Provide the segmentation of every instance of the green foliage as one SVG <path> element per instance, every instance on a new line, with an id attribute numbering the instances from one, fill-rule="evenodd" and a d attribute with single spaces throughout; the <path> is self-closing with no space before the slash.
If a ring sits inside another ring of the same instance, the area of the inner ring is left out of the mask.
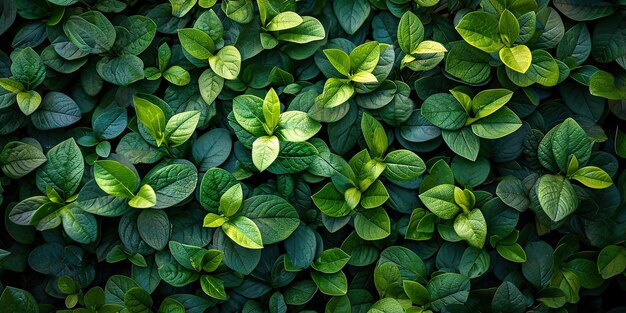
<path id="1" fill-rule="evenodd" d="M 205 312 L 356 312 L 379 313 L 485 312 L 623 312 L 626 308 L 617 294 L 624 293 L 626 269 L 626 176 L 623 172 L 626 143 L 626 0 L 343 0 L 321 1 L 271 0 L 0 0 L 0 127 L 0 204 L 4 213 L 4 227 L 0 234 L 0 312 L 200 313 Z"/>

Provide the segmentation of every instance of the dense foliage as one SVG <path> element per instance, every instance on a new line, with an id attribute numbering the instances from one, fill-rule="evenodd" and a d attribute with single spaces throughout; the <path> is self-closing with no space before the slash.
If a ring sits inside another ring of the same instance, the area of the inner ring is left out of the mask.
<path id="1" fill-rule="evenodd" d="M 626 120 L 626 0 L 0 0 L 0 188 L 4 227 L 0 234 L 0 312 L 200 313 L 205 312 L 361 312 L 376 313 L 463 312 L 624 312 L 626 305 L 626 171 L 626 132 L 620 127 Z"/>

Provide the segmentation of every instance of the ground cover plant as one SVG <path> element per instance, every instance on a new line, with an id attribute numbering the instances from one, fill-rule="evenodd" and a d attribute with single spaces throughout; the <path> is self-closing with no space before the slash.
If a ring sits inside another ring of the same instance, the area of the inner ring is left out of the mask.
<path id="1" fill-rule="evenodd" d="M 0 0 L 0 201 L 4 227 L 0 232 L 0 313 L 89 312 L 107 313 L 296 312 L 410 313 L 429 312 L 625 312 L 626 303 L 626 191 L 626 0 Z"/>

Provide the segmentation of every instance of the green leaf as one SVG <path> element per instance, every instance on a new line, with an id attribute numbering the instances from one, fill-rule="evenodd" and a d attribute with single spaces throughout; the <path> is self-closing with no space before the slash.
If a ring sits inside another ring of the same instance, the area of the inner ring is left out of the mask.
<path id="1" fill-rule="evenodd" d="M 203 275 L 200 279 L 201 288 L 207 295 L 213 298 L 220 300 L 227 300 L 228 296 L 224 288 L 224 284 L 222 280 L 218 278 L 208 275 Z"/>
<path id="2" fill-rule="evenodd" d="M 278 128 L 275 133 L 278 138 L 283 141 L 298 142 L 306 141 L 315 135 L 321 128 L 321 124 L 318 122 L 310 118 L 305 112 L 295 111 L 289 111 L 281 114 L 278 123 Z"/>
<path id="3" fill-rule="evenodd" d="M 263 101 L 263 116 L 265 120 L 266 130 L 268 134 L 272 135 L 278 124 L 281 117 L 280 110 L 280 101 L 277 94 L 272 87 L 267 93 Z"/>
<path id="4" fill-rule="evenodd" d="M 385 164 L 385 170 L 383 174 L 388 178 L 396 180 L 409 180 L 418 177 L 424 173 L 426 169 L 426 166 L 422 159 L 416 154 L 408 150 L 401 149 L 390 152 L 386 155 L 383 161 Z"/>
<path id="5" fill-rule="evenodd" d="M 371 241 L 378 240 L 388 237 L 390 234 L 390 219 L 383 207 L 377 207 L 372 209 L 367 209 L 360 211 L 355 215 L 354 224 L 356 232 L 362 239 Z"/>
<path id="6" fill-rule="evenodd" d="M 104 160 L 94 162 L 94 178 L 99 187 L 109 195 L 128 198 L 133 198 L 138 185 L 138 177 L 133 171 L 124 165 L 116 161 L 110 160 Z"/>
<path id="7" fill-rule="evenodd" d="M 375 76 L 371 73 L 363 71 L 359 72 L 355 74 L 350 76 L 350 80 L 357 83 L 367 84 L 370 83 L 376 83 L 378 82 L 376 76 Z"/>
<path id="8" fill-rule="evenodd" d="M 626 84 L 623 82 L 616 82 L 615 77 L 611 74 L 602 70 L 598 70 L 590 77 L 590 81 L 589 88 L 591 94 L 595 96 L 606 98 L 612 100 L 619 100 L 626 99 Z"/>
<path id="9" fill-rule="evenodd" d="M 142 210 L 137 219 L 137 226 L 138 232 L 143 241 L 156 250 L 161 250 L 167 246 L 170 236 L 171 227 L 169 219 L 166 213 L 162 210 Z"/>
<path id="10" fill-rule="evenodd" d="M 153 188 L 149 184 L 145 184 L 140 187 L 135 196 L 128 201 L 128 205 L 134 208 L 138 208 L 142 209 L 146 208 L 150 208 L 156 205 L 157 201 L 157 196 Z"/>
<path id="11" fill-rule="evenodd" d="M 457 216 L 454 222 L 454 230 L 460 238 L 468 242 L 471 246 L 482 249 L 486 238 L 487 230 L 487 225 L 482 212 L 478 209 L 474 209 L 468 213 L 470 214 L 461 214 Z"/>
<path id="12" fill-rule="evenodd" d="M 372 72 L 378 63 L 380 56 L 380 44 L 375 41 L 371 41 L 358 46 L 353 50 L 349 53 L 350 61 L 350 68 L 352 73 L 365 72 Z"/>
<path id="13" fill-rule="evenodd" d="M 338 49 L 330 48 L 332 49 L 324 49 L 323 52 L 328 60 L 335 69 L 340 73 L 347 77 L 350 76 L 351 69 L 350 64 L 350 58 L 348 54 L 342 50 Z"/>
<path id="14" fill-rule="evenodd" d="M 566 61 L 569 59 L 574 60 L 576 65 L 582 65 L 590 55 L 592 46 L 590 34 L 587 27 L 584 23 L 578 23 L 569 29 L 565 34 L 563 38 L 557 47 L 556 55 L 558 59 Z"/>
<path id="15" fill-rule="evenodd" d="M 81 117 L 81 112 L 79 107 L 73 99 L 63 93 L 57 92 L 48 92 L 44 97 L 40 106 L 31 116 L 31 121 L 36 128 L 40 130 L 49 130 L 69 126 L 79 121 Z"/>
<path id="16" fill-rule="evenodd" d="M 598 167 L 594 166 L 586 166 L 579 169 L 571 175 L 571 178 L 576 180 L 584 184 L 585 186 L 596 189 L 604 189 L 610 187 L 613 183 L 611 177 L 602 169 Z"/>
<path id="17" fill-rule="evenodd" d="M 498 52 L 503 46 L 498 29 L 499 29 L 499 21 L 492 15 L 486 12 L 479 11 L 475 11 L 464 15 L 455 28 L 467 43 L 475 47 L 488 53 Z"/>
<path id="18" fill-rule="evenodd" d="M 331 217 L 342 217 L 347 215 L 351 212 L 351 208 L 346 201 L 343 194 L 338 191 L 332 183 L 327 183 L 323 188 L 312 196 L 312 199 L 316 206 L 325 214 Z"/>
<path id="19" fill-rule="evenodd" d="M 376 180 L 373 184 L 368 187 L 362 194 L 360 203 L 363 208 L 368 209 L 375 208 L 381 206 L 388 200 L 389 196 L 388 192 L 384 185 L 380 180 Z"/>
<path id="20" fill-rule="evenodd" d="M 72 137 L 60 143 L 49 150 L 47 155 L 48 162 L 38 169 L 36 178 L 37 184 L 40 190 L 45 190 L 46 185 L 53 187 L 56 191 L 63 194 L 66 198 L 74 194 L 78 188 L 84 172 L 84 160 L 80 149 Z"/>
<path id="21" fill-rule="evenodd" d="M 555 175 L 545 174 L 538 180 L 537 189 L 537 193 L 541 207 L 541 208 L 552 221 L 557 222 L 562 220 L 574 212 L 578 206 L 578 199 L 570 182 L 560 175 Z"/>
<path id="22" fill-rule="evenodd" d="M 253 20 L 254 14 L 254 7 L 251 0 L 232 0 L 227 2 L 222 2 L 222 9 L 227 16 L 231 19 L 241 24 L 246 24 Z"/>
<path id="23" fill-rule="evenodd" d="M 445 63 L 445 71 L 451 75 L 469 84 L 481 84 L 486 82 L 489 78 L 491 74 L 491 65 L 490 67 L 491 58 L 488 54 L 470 45 L 463 41 L 458 41 L 450 44 L 449 54 L 447 52 Z M 533 23 L 532 29 L 535 30 L 535 23 Z"/>
<path id="24" fill-rule="evenodd" d="M 116 38 L 115 28 L 107 18 L 103 14 L 96 10 L 92 10 L 79 15 L 71 15 L 64 24 L 63 27 L 65 34 L 77 48 L 87 53 L 94 54 L 104 53 L 112 48 Z"/>
<path id="25" fill-rule="evenodd" d="M 387 136 L 385 130 L 381 124 L 374 118 L 370 114 L 364 113 L 361 120 L 361 129 L 366 142 L 369 149 L 374 156 L 379 157 L 383 156 L 388 147 L 388 141 Z"/>
<path id="26" fill-rule="evenodd" d="M 626 268 L 626 251 L 623 247 L 614 245 L 608 245 L 601 250 L 598 256 L 597 263 L 597 268 L 603 279 L 607 279 L 623 272 Z"/>
<path id="27" fill-rule="evenodd" d="M 491 304 L 492 310 L 495 312 L 525 313 L 527 306 L 527 302 L 525 297 L 519 289 L 513 284 L 511 282 L 505 281 L 498 287 L 493 297 Z"/>
<path id="28" fill-rule="evenodd" d="M 200 111 L 188 111 L 176 114 L 169 119 L 164 130 L 165 140 L 171 148 L 184 144 L 193 134 L 200 119 Z"/>
<path id="29" fill-rule="evenodd" d="M 126 309 L 131 313 L 147 313 L 151 312 L 151 308 L 153 303 L 152 299 L 149 293 L 140 287 L 135 287 L 128 290 L 124 295 L 124 304 Z"/>
<path id="30" fill-rule="evenodd" d="M 369 2 L 366 0 L 339 0 L 333 2 L 333 8 L 335 16 L 342 17 L 337 20 L 344 31 L 350 35 L 354 34 L 364 23 L 369 15 L 371 8 Z"/>
<path id="31" fill-rule="evenodd" d="M 556 8 L 569 18 L 576 21 L 586 21 L 593 20 L 610 15 L 615 11 L 616 7 L 610 1 L 602 0 L 595 1 L 575 0 L 555 0 L 554 5 Z"/>
<path id="32" fill-rule="evenodd" d="M 165 139 L 165 130 L 166 126 L 165 117 L 165 113 L 156 105 L 147 100 L 135 96 L 133 98 L 133 102 L 137 116 L 137 118 L 146 128 L 157 144 L 157 147 L 161 145 Z"/>
<path id="33" fill-rule="evenodd" d="M 189 54 L 196 59 L 208 61 L 209 57 L 213 55 L 215 48 L 214 42 L 209 35 L 201 30 L 193 28 L 183 28 L 177 30 L 178 37 L 183 48 Z"/>
<path id="34" fill-rule="evenodd" d="M 259 195 L 248 198 L 242 203 L 241 214 L 247 217 L 257 225 L 262 237 L 264 244 L 271 244 L 285 240 L 294 232 L 300 223 L 298 213 L 290 203 L 276 195 Z"/>
<path id="35" fill-rule="evenodd" d="M 453 131 L 443 130 L 442 135 L 443 139 L 451 150 L 458 155 L 463 157 L 471 161 L 476 161 L 480 147 L 480 140 L 478 136 L 473 132 L 471 127 L 464 127 L 459 130 Z"/>
<path id="36" fill-rule="evenodd" d="M 351 256 L 349 255 L 339 248 L 331 248 L 320 253 L 318 257 L 314 261 L 310 266 L 317 271 L 324 273 L 330 274 L 338 272 L 347 264 Z"/>
<path id="37" fill-rule="evenodd" d="M 499 31 L 501 38 L 505 45 L 510 46 L 518 39 L 520 32 L 520 28 L 518 20 L 512 12 L 506 9 L 500 14 L 499 25 Z M 530 55 L 530 49 L 529 52 Z"/>
<path id="38" fill-rule="evenodd" d="M 3 149 L 0 153 L 0 165 L 5 175 L 10 178 L 14 179 L 18 179 L 26 175 L 45 163 L 47 159 L 43 152 L 35 146 L 27 143 L 17 141 L 13 141 L 4 145 Z"/>
<path id="39" fill-rule="evenodd" d="M 507 103 L 513 96 L 513 92 L 509 90 L 505 89 L 490 89 L 479 92 L 473 99 L 471 103 L 472 110 L 475 114 L 475 117 L 479 119 L 486 117 L 492 114 L 497 111 Z"/>
<path id="40" fill-rule="evenodd" d="M 324 85 L 323 93 L 315 98 L 316 105 L 326 108 L 333 108 L 338 106 L 346 102 L 351 98 L 355 91 L 354 87 L 348 83 L 348 81 L 342 79 L 332 78 L 328 78 Z"/>
<path id="41" fill-rule="evenodd" d="M 443 273 L 433 277 L 428 283 L 426 287 L 430 295 L 430 304 L 433 309 L 441 311 L 452 305 L 462 305 L 467 301 L 470 289 L 470 281 L 466 276 L 454 273 Z"/>
<path id="42" fill-rule="evenodd" d="M 79 243 L 88 244 L 96 241 L 98 236 L 98 230 L 96 218 L 91 214 L 84 211 L 75 206 L 69 206 L 60 210 L 60 212 L 63 228 L 70 238 Z"/>
<path id="43" fill-rule="evenodd" d="M 533 50 L 532 53 L 532 62 L 530 67 L 526 73 L 527 77 L 534 82 L 547 87 L 555 86 L 559 80 L 559 76 L 558 65 L 554 59 L 549 53 L 544 50 Z"/>
<path id="44" fill-rule="evenodd" d="M 250 95 L 241 95 L 233 98 L 233 114 L 238 124 L 247 131 L 257 137 L 267 135 L 265 127 L 263 126 L 265 122 L 263 111 L 263 99 Z"/>
<path id="45" fill-rule="evenodd" d="M 530 50 L 527 46 L 523 45 L 519 45 L 511 48 L 503 47 L 499 52 L 499 56 L 503 63 L 509 68 L 517 72 L 522 73 L 526 73 L 530 67 L 532 62 L 532 54 Z"/>
<path id="46" fill-rule="evenodd" d="M 38 313 L 39 313 L 39 308 L 36 299 L 28 292 L 24 290 L 17 288 L 7 286 L 2 293 L 0 297 L 0 304 L 5 311 L 10 312 Z"/>
<path id="47" fill-rule="evenodd" d="M 304 44 L 324 39 L 326 35 L 324 28 L 320 21 L 313 17 L 307 16 L 302 16 L 303 22 L 299 25 L 293 28 L 281 31 L 277 34 L 277 39 L 281 41 L 285 41 L 300 44 Z"/>
<path id="48" fill-rule="evenodd" d="M 459 101 L 449 94 L 445 93 L 439 93 L 429 96 L 424 102 L 421 109 L 421 113 L 429 122 L 438 127 L 445 130 L 455 130 L 464 126 L 469 116 Z"/>
<path id="49" fill-rule="evenodd" d="M 261 172 L 268 168 L 276 159 L 278 156 L 280 147 L 278 138 L 275 136 L 261 136 L 256 139 L 253 144 L 252 149 L 252 160 L 256 168 Z"/>
<path id="50" fill-rule="evenodd" d="M 198 84 L 202 98 L 206 104 L 210 105 L 215 101 L 222 90 L 224 85 L 224 79 L 218 75 L 210 69 L 205 69 L 202 73 L 198 79 Z"/>
<path id="51" fill-rule="evenodd" d="M 222 229 L 227 236 L 240 246 L 250 249 L 262 249 L 263 245 L 260 231 L 257 225 L 250 219 L 244 216 L 238 216 L 238 217 L 231 219 L 222 225 Z"/>
<path id="52" fill-rule="evenodd" d="M 221 49 L 220 49 L 216 55 L 211 55 L 208 59 L 211 69 L 218 75 L 228 80 L 232 80 L 236 79 L 239 74 L 241 67 L 241 56 L 239 51 L 236 47 L 232 46 L 225 46 Z"/>
<path id="53" fill-rule="evenodd" d="M 471 125 L 472 132 L 478 137 L 488 139 L 495 139 L 504 137 L 518 130 L 522 125 L 522 123 L 518 116 L 510 109 L 504 106 L 494 113 L 486 117 L 479 120 Z"/>
<path id="54" fill-rule="evenodd" d="M 276 15 L 272 19 L 266 26 L 266 30 L 271 31 L 279 31 L 288 29 L 296 27 L 303 23 L 303 19 L 297 13 L 289 11 L 281 12 Z"/>
<path id="55" fill-rule="evenodd" d="M 327 295 L 334 296 L 341 296 L 347 294 L 348 283 L 345 274 L 341 271 L 331 274 L 312 271 L 311 273 L 311 277 L 322 293 Z"/>
<path id="56" fill-rule="evenodd" d="M 168 0 L 171 4 L 172 10 L 172 15 L 176 17 L 180 18 L 187 14 L 196 4 L 198 0 Z"/>
<path id="57" fill-rule="evenodd" d="M 163 77 L 168 81 L 177 86 L 183 86 L 188 84 L 191 82 L 191 78 L 189 72 L 181 67 L 176 65 L 169 68 L 162 73 Z"/>
<path id="58" fill-rule="evenodd" d="M 154 208 L 166 208 L 174 206 L 186 199 L 193 193 L 197 183 L 198 175 L 197 171 L 191 162 L 184 160 L 172 160 L 170 161 L 165 161 L 152 168 L 143 178 L 142 184 L 149 184 L 155 191 L 157 198 L 157 202 Z"/>
<path id="59" fill-rule="evenodd" d="M 448 184 L 442 184 L 427 190 L 419 195 L 420 199 L 429 210 L 441 218 L 446 219 L 451 219 L 455 217 L 460 210 L 460 208 L 455 204 L 454 195 L 455 186 Z"/>
<path id="60" fill-rule="evenodd" d="M 115 39 L 115 46 L 112 48 L 122 54 L 127 54 L 138 55 L 147 49 L 155 37 L 157 26 L 153 20 L 147 17 L 138 15 L 134 15 L 123 19 L 116 30 L 117 35 Z"/>
<path id="61" fill-rule="evenodd" d="M 504 258 L 509 261 L 518 263 L 522 263 L 526 262 L 527 258 L 526 254 L 523 248 L 518 244 L 516 243 L 512 245 L 504 245 L 498 244 L 496 247 L 497 252 Z"/>
<path id="62" fill-rule="evenodd" d="M 238 212 L 241 207 L 243 200 L 243 192 L 241 184 L 237 184 L 226 190 L 226 191 L 220 198 L 220 211 L 227 217 L 232 216 Z"/>
<path id="63" fill-rule="evenodd" d="M 402 16 L 399 23 L 398 28 L 398 44 L 401 50 L 406 54 L 411 54 L 418 46 L 424 39 L 424 27 L 419 17 L 410 11 L 406 11 Z"/>
<path id="64" fill-rule="evenodd" d="M 12 62 L 10 68 L 13 75 L 13 79 L 26 86 L 27 89 L 33 89 L 42 83 L 46 76 L 46 69 L 44 64 L 40 55 L 28 46 L 27 48 L 18 49 L 11 53 L 11 60 Z"/>

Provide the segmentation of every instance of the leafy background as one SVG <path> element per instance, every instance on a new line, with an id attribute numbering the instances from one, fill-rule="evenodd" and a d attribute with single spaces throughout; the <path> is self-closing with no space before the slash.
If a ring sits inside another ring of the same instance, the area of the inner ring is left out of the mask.
<path id="1" fill-rule="evenodd" d="M 115 0 L 0 0 L 0 185 L 4 227 L 0 234 L 1 312 L 348 312 L 624 312 L 626 240 L 625 177 L 621 165 L 626 154 L 626 48 L 626 1 L 620 0 L 227 0 L 181 0 L 159 1 Z"/>

